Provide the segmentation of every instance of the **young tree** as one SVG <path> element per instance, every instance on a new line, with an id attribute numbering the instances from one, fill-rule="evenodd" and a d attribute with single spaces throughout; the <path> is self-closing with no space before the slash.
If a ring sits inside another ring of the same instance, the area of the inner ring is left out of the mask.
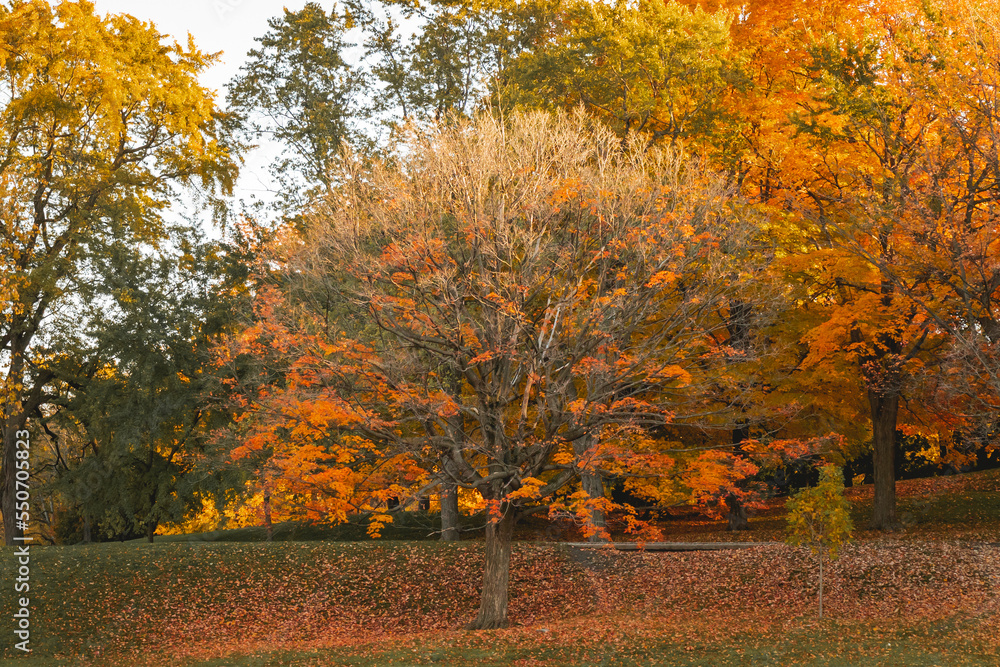
<path id="1" fill-rule="evenodd" d="M 408 462 L 431 474 L 425 485 L 447 481 L 480 493 L 489 512 L 482 602 L 473 628 L 497 627 L 506 624 L 511 537 L 517 518 L 606 464 L 625 470 L 670 458 L 661 451 L 633 455 L 631 445 L 646 429 L 723 411 L 716 401 L 727 349 L 710 335 L 723 329 L 727 297 L 750 281 L 748 249 L 754 223 L 722 183 L 699 164 L 639 141 L 627 142 L 580 115 L 570 117 L 517 113 L 506 123 L 488 115 L 452 128 L 413 133 L 396 161 L 367 173 L 354 161 L 340 179 L 344 186 L 314 211 L 304 238 L 288 238 L 288 276 L 305 291 L 331 282 L 353 315 L 325 330 L 320 320 L 310 330 L 270 327 L 276 346 L 295 356 L 296 381 L 261 388 L 243 399 L 251 409 L 245 419 L 261 442 L 273 442 L 275 433 L 306 439 L 297 454 L 325 464 L 344 484 L 357 483 L 355 461 L 369 467 Z M 584 493 L 572 494 L 560 504 L 586 514 L 609 505 Z M 245 334 L 242 345 L 255 346 L 267 324 Z"/>
<path id="2" fill-rule="evenodd" d="M 821 469 L 819 485 L 801 491 L 789 498 L 786 504 L 788 509 L 787 543 L 794 546 L 807 545 L 817 557 L 819 574 L 818 611 L 819 618 L 823 618 L 823 606 L 824 562 L 827 557 L 834 559 L 839 555 L 839 549 L 849 537 L 853 528 L 849 511 L 849 504 L 844 495 L 843 472 L 838 466 L 826 465 Z"/>
<path id="3" fill-rule="evenodd" d="M 0 309 L 0 427 L 3 437 L 1 509 L 7 545 L 21 532 L 14 520 L 14 435 L 50 399 L 51 361 L 61 355 L 55 338 L 73 338 L 82 317 L 75 299 L 110 239 L 155 247 L 165 234 L 161 214 L 178 184 L 231 185 L 234 168 L 228 151 L 215 136 L 216 113 L 211 94 L 197 83 L 197 76 L 212 60 L 194 48 L 162 44 L 159 32 L 129 16 L 97 17 L 90 3 L 63 2 L 54 7 L 41 0 L 19 0 L 0 6 L 0 67 L 3 71 L 0 149 Z"/>

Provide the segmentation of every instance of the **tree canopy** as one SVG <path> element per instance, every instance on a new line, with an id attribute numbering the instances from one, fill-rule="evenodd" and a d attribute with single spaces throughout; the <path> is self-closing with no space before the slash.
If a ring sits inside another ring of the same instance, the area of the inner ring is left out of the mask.
<path id="1" fill-rule="evenodd" d="M 0 65 L 4 72 L 0 126 L 0 243 L 3 247 L 0 292 L 5 317 L 0 322 L 0 399 L 3 439 L 3 508 L 7 544 L 18 532 L 13 517 L 14 433 L 51 398 L 48 386 L 57 376 L 56 363 L 86 331 L 79 326 L 90 318 L 84 302 L 102 258 L 117 241 L 154 249 L 166 236 L 162 214 L 182 184 L 230 188 L 234 172 L 232 158 L 216 133 L 217 113 L 210 93 L 198 84 L 197 75 L 212 60 L 192 46 L 162 45 L 157 30 L 129 16 L 99 17 L 89 3 L 19 1 L 0 8 Z"/>
<path id="2" fill-rule="evenodd" d="M 366 522 L 373 537 L 408 509 L 439 503 L 442 537 L 457 538 L 459 513 L 476 514 L 487 536 L 484 587 L 475 628 L 505 624 L 510 546 L 515 523 L 532 514 L 571 520 L 587 539 L 657 534 L 652 512 L 683 502 L 747 528 L 748 508 L 767 494 L 787 491 L 795 466 L 822 480 L 818 498 L 866 456 L 874 492 L 870 528 L 898 529 L 895 488 L 900 442 L 918 439 L 932 466 L 958 468 L 995 456 L 1000 420 L 1000 317 L 997 4 L 994 0 L 883 0 L 878 2 L 505 0 L 308 4 L 275 16 L 229 87 L 225 114 L 197 78 L 214 59 L 127 15 L 100 17 L 89 3 L 18 0 L 0 6 L 0 307 L 3 515 L 7 542 L 17 536 L 12 491 L 15 433 L 33 427 L 50 449 L 40 471 L 62 494 L 63 509 L 110 535 L 205 524 L 260 508 L 265 521 Z M 227 199 L 229 226 L 211 243 L 171 216 L 188 189 L 227 195 L 242 148 L 269 141 L 280 147 L 269 186 L 282 197 L 274 211 Z M 110 471 L 115 480 L 94 492 L 90 479 Z"/>

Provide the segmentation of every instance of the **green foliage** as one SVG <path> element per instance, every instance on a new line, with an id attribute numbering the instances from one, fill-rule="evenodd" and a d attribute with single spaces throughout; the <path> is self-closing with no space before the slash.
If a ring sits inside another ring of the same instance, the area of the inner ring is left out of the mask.
<path id="1" fill-rule="evenodd" d="M 394 0 L 362 3 L 352 0 L 327 12 L 315 1 L 270 20 L 270 31 L 258 39 L 260 46 L 249 53 L 249 61 L 229 85 L 228 107 L 236 113 L 239 132 L 248 142 L 277 141 L 284 152 L 271 167 L 277 190 L 282 193 L 281 207 L 289 214 L 299 213 L 303 203 L 318 189 L 331 188 L 331 169 L 340 157 L 345 141 L 355 151 L 385 150 L 384 129 L 393 138 L 407 122 L 425 123 L 467 117 L 480 108 L 501 85 L 506 64 L 540 34 L 556 0 L 465 2 L 439 0 L 423 3 Z"/>
<path id="2" fill-rule="evenodd" d="M 366 116 L 366 75 L 348 62 L 346 51 L 353 46 L 348 40 L 348 32 L 354 27 L 356 13 L 334 9 L 328 13 L 317 3 L 309 2 L 299 11 L 284 10 L 284 15 L 269 20 L 270 32 L 257 39 L 261 46 L 249 52 L 249 61 L 229 85 L 228 107 L 239 115 L 243 130 L 252 141 L 268 136 L 281 143 L 285 153 L 273 166 L 272 172 L 288 206 L 302 203 L 298 195 L 316 185 L 329 186 L 329 173 L 345 142 L 356 142 L 361 134 L 352 122 L 353 117 Z"/>
<path id="3" fill-rule="evenodd" d="M 410 40 L 404 40 L 400 32 L 401 26 L 392 20 L 372 21 L 366 47 L 377 59 L 372 71 L 384 85 L 379 101 L 379 111 L 401 119 L 442 120 L 450 114 L 467 115 L 482 96 L 489 45 L 479 14 L 466 7 L 453 7 L 427 8 L 423 13 L 423 24 Z M 403 13 L 410 23 L 417 18 L 414 9 Z"/>
<path id="4" fill-rule="evenodd" d="M 820 479 L 817 486 L 803 490 L 790 497 L 787 502 L 788 522 L 786 543 L 795 546 L 808 545 L 814 553 L 826 553 L 835 558 L 843 544 L 849 539 L 853 528 L 849 510 L 849 503 L 844 496 L 843 474 L 841 468 L 833 465 L 825 465 L 820 472 Z"/>
<path id="5" fill-rule="evenodd" d="M 676 141 L 709 132 L 721 112 L 720 98 L 738 77 L 730 55 L 729 14 L 692 11 L 677 2 L 606 3 L 581 1 L 568 2 L 551 16 L 552 29 L 544 34 L 544 39 L 514 60 L 506 73 L 512 84 L 508 101 L 525 106 L 547 108 L 571 108 L 581 104 L 619 133 L 644 132 L 654 140 Z"/>
<path id="6" fill-rule="evenodd" d="M 378 110 L 389 127 L 395 129 L 402 122 L 414 120 L 420 122 L 447 120 L 451 117 L 468 117 L 477 109 L 481 110 L 491 95 L 496 97 L 511 84 L 507 72 L 509 63 L 527 48 L 538 42 L 559 6 L 558 0 L 534 0 L 513 3 L 509 0 L 469 1 L 437 0 L 424 3 L 411 3 L 404 0 L 390 0 L 385 8 L 399 11 L 407 26 L 418 25 L 412 36 L 404 39 L 403 26 L 391 18 L 379 20 L 373 12 L 365 29 L 369 36 L 365 44 L 367 56 L 373 61 L 372 72 L 383 85 L 378 95 Z"/>
<path id="7" fill-rule="evenodd" d="M 229 417 L 212 402 L 211 349 L 213 338 L 232 324 L 240 295 L 230 284 L 224 250 L 216 243 L 204 242 L 188 230 L 175 230 L 173 251 L 150 256 L 120 243 L 106 250 L 100 266 L 99 291 L 111 300 L 100 317 L 86 323 L 87 336 L 93 341 L 86 363 L 74 368 L 68 363 L 62 367 L 69 386 L 60 409 L 44 421 L 58 452 L 55 489 L 69 510 L 90 522 L 95 537 L 126 538 L 153 531 L 162 523 L 178 521 L 201 504 L 201 496 L 210 493 L 226 494 L 228 470 L 210 455 L 209 434 Z"/>

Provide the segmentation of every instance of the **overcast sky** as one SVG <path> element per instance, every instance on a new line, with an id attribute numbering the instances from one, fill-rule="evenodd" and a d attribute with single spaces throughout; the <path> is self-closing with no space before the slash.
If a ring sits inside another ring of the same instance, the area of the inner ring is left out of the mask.
<path id="1" fill-rule="evenodd" d="M 93 0 L 98 14 L 126 13 L 154 24 L 160 33 L 172 36 L 182 44 L 186 44 L 188 32 L 192 35 L 198 48 L 207 53 L 222 52 L 221 61 L 203 74 L 201 83 L 217 91 L 217 103 L 222 107 L 225 97 L 224 86 L 237 72 L 245 60 L 247 52 L 258 44 L 254 40 L 268 31 L 268 18 L 282 15 L 284 6 L 296 11 L 305 5 L 306 0 L 173 0 L 164 3 L 153 0 Z M 246 155 L 236 193 L 237 197 L 243 199 L 254 197 L 269 201 L 274 199 L 273 183 L 267 168 L 277 151 L 274 147 L 258 150 Z M 325 1 L 324 6 L 333 4 Z"/>
<path id="2" fill-rule="evenodd" d="M 267 31 L 267 19 L 283 14 L 283 8 L 300 9 L 306 0 L 172 0 L 165 2 L 150 0 L 93 0 L 98 13 L 107 14 L 126 13 L 153 23 L 161 33 L 169 34 L 184 45 L 188 32 L 194 37 L 196 45 L 202 50 L 208 52 L 222 51 L 222 61 L 205 74 L 202 83 L 220 92 L 220 104 L 222 100 L 222 87 L 238 70 L 248 51 L 256 46 L 254 39 Z"/>

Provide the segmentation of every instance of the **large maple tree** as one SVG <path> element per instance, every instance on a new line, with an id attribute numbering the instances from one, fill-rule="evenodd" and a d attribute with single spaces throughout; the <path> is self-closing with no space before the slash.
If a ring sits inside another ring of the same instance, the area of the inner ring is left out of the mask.
<path id="1" fill-rule="evenodd" d="M 821 4 L 777 0 L 749 5 L 719 2 L 734 12 L 730 32 L 749 84 L 735 94 L 740 106 L 733 115 L 736 159 L 728 163 L 747 197 L 759 201 L 769 220 L 769 232 L 777 248 L 775 269 L 794 291 L 796 306 L 777 335 L 799 350 L 786 361 L 775 396 L 801 404 L 805 413 L 832 415 L 844 433 L 859 439 L 850 422 L 866 417 L 870 421 L 876 488 L 871 526 L 882 529 L 895 527 L 894 450 L 901 405 L 922 391 L 917 377 L 944 343 L 924 312 L 902 293 L 921 281 L 901 252 L 911 231 L 914 185 L 929 140 L 933 145 L 941 112 L 917 91 L 930 72 L 952 67 L 957 60 L 942 60 L 935 41 L 945 32 L 935 29 L 943 8 L 927 3 L 898 2 Z"/>

